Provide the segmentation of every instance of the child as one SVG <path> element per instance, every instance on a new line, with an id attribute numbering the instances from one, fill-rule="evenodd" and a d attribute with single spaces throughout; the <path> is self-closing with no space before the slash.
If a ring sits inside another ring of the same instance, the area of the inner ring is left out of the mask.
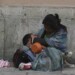
<path id="1" fill-rule="evenodd" d="M 32 50 L 31 46 L 32 48 L 33 43 L 38 42 L 41 44 L 43 44 L 45 46 L 47 46 L 46 42 L 44 41 L 46 40 L 41 39 L 37 36 L 33 34 L 27 34 L 23 37 L 23 41 L 22 39 L 24 47 L 23 48 L 24 52 L 26 52 L 27 50 L 28 55 L 34 60 L 28 63 L 23 63 L 23 62 L 19 64 L 19 69 L 22 69 L 27 70 L 25 69 L 29 70 L 27 69 L 40 70 L 44 70 L 44 71 L 48 70 L 49 65 L 47 64 L 49 64 L 48 59 L 49 58 L 46 59 L 47 56 L 46 55 L 44 51 L 43 51 L 38 54 L 37 54 L 33 52 L 32 52 L 31 48 Z M 43 43 L 43 42 L 44 42 L 45 43 Z M 29 52 L 29 53 L 28 54 L 28 52 Z"/>
<path id="2" fill-rule="evenodd" d="M 13 58 L 13 62 L 15 67 L 18 68 L 19 64 L 22 63 L 27 63 L 32 62 L 35 58 L 35 54 L 30 50 L 31 42 L 31 34 L 28 34 L 24 36 L 22 42 L 23 40 L 23 46 L 24 44 L 23 48 L 17 49 L 17 50 L 14 54 Z"/>

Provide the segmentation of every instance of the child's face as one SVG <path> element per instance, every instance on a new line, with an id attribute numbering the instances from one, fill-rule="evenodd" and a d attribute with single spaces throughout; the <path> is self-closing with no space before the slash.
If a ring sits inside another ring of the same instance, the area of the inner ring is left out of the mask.
<path id="1" fill-rule="evenodd" d="M 38 37 L 36 36 L 38 35 L 31 34 L 31 38 L 29 38 L 29 40 L 27 44 L 28 47 L 31 48 L 34 38 Z"/>
<path id="2" fill-rule="evenodd" d="M 29 40 L 27 44 L 28 47 L 31 48 L 32 42 L 32 38 L 29 38 Z"/>
<path id="3" fill-rule="evenodd" d="M 34 38 L 37 38 L 37 35 L 31 34 L 32 42 L 33 43 Z"/>

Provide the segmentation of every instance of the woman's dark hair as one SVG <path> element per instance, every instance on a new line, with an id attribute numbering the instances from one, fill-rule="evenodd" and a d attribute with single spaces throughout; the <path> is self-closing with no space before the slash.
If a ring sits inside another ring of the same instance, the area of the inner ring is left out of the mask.
<path id="1" fill-rule="evenodd" d="M 61 19 L 59 19 L 59 15 L 58 14 L 52 15 L 54 14 L 48 14 L 43 20 L 42 24 L 46 25 L 55 31 L 55 32 L 61 29 L 62 27 L 66 32 L 67 30 L 65 26 L 61 24 Z"/>
<path id="2" fill-rule="evenodd" d="M 31 39 L 31 33 L 27 34 L 24 36 L 22 40 L 24 46 L 25 45 L 28 43 L 29 39 L 30 37 Z"/>

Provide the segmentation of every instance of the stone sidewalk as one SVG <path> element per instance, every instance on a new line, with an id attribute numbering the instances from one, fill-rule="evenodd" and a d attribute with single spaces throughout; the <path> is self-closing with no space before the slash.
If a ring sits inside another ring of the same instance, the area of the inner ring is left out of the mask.
<path id="1" fill-rule="evenodd" d="M 45 72 L 39 71 L 34 71 L 30 70 L 26 71 L 28 70 L 24 71 L 26 70 L 22 71 L 18 69 L 16 69 L 12 67 L 10 68 L 1 68 L 0 71 L 0 75 L 75 75 L 75 68 L 69 68 L 65 69 L 62 71 L 48 72 L 50 71 Z"/>

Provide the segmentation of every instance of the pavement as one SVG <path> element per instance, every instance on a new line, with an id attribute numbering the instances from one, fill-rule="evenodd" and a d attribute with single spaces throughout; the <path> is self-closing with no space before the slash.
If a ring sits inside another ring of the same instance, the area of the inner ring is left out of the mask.
<path id="1" fill-rule="evenodd" d="M 11 68 L 0 68 L 0 75 L 75 75 L 75 68 L 65 68 L 61 71 L 57 71 L 51 72 L 50 71 L 44 72 L 40 71 L 26 70 L 20 70 L 13 67 L 9 67 Z"/>

